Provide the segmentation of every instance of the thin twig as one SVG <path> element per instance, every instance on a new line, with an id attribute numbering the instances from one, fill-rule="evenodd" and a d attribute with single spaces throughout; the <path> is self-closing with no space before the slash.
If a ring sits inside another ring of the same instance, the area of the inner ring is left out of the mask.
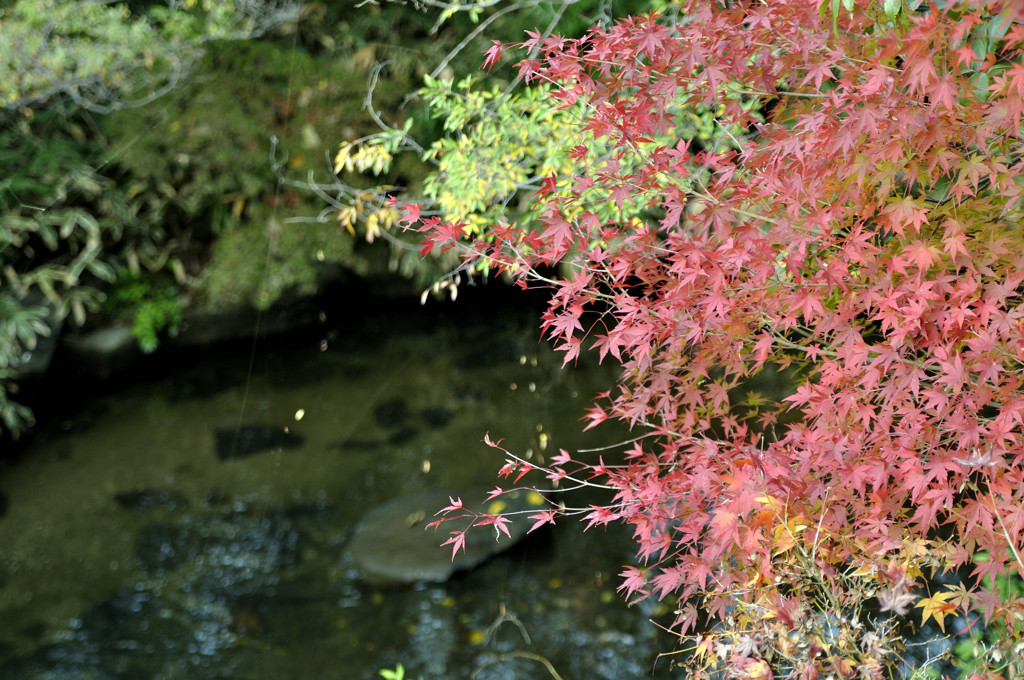
<path id="1" fill-rule="evenodd" d="M 993 506 L 993 510 L 999 523 L 1000 527 L 1018 566 L 1019 573 L 1024 575 L 1024 560 L 1017 548 L 1015 543 L 1012 539 L 996 504 L 996 500 L 991 488 L 989 488 L 989 495 L 992 501 Z"/>
<path id="2" fill-rule="evenodd" d="M 452 59 L 460 53 L 464 48 L 484 31 L 492 22 L 510 12 L 520 9 L 519 5 L 511 5 L 496 12 L 485 19 L 453 49 L 448 53 L 444 59 L 429 75 L 433 78 L 437 78 L 448 65 Z"/>
<path id="3" fill-rule="evenodd" d="M 475 678 L 483 668 L 494 663 L 516 657 L 532 660 L 541 663 L 555 680 L 563 680 L 563 679 L 548 659 L 535 653 L 518 650 L 498 655 L 496 658 L 487 661 L 482 664 L 473 671 L 473 677 Z"/>

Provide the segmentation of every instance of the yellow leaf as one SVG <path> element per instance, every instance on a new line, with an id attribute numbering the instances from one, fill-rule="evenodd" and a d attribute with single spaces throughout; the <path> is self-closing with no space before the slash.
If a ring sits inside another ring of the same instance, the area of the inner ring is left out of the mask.
<path id="1" fill-rule="evenodd" d="M 870 577 L 877 578 L 877 573 L 878 569 L 877 566 L 870 564 L 861 564 L 854 569 L 853 575 L 859 577 Z"/>
<path id="2" fill-rule="evenodd" d="M 789 520 L 786 524 L 781 524 L 776 526 L 773 531 L 773 557 L 786 552 L 795 546 L 796 542 L 796 536 L 807 528 L 807 523 L 800 517 Z"/>
<path id="3" fill-rule="evenodd" d="M 711 651 L 713 639 L 709 635 L 708 637 L 704 637 L 694 650 L 694 657 L 701 661 L 702 661 L 708 656 Z"/>
<path id="4" fill-rule="evenodd" d="M 903 566 L 905 571 L 905 575 L 908 580 L 916 580 L 923 577 L 923 573 L 916 561 L 912 562 L 908 560 L 903 562 Z"/>
<path id="5" fill-rule="evenodd" d="M 772 676 L 769 666 L 764 660 L 759 660 L 746 668 L 746 677 L 752 680 L 766 680 Z"/>
<path id="6" fill-rule="evenodd" d="M 944 632 L 944 617 L 949 613 L 956 609 L 956 605 L 946 601 L 955 593 L 947 592 L 940 592 L 931 597 L 920 600 L 915 606 L 923 608 L 922 617 L 922 626 L 926 623 L 929 618 L 933 618 L 938 624 L 942 632 Z"/>
<path id="7" fill-rule="evenodd" d="M 339 149 L 335 157 L 333 169 L 336 174 L 340 173 L 344 170 L 351 171 L 353 167 L 351 157 L 351 144 L 344 142 L 339 145 Z"/>

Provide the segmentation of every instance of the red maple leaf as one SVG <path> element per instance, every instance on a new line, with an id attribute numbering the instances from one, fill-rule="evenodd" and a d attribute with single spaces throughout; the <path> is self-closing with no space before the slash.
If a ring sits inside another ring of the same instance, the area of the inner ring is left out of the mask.
<path id="1" fill-rule="evenodd" d="M 484 51 L 485 59 L 483 63 L 483 67 L 486 67 L 489 72 L 493 66 L 499 63 L 504 49 L 503 44 L 496 40 L 492 40 L 493 46 Z"/>

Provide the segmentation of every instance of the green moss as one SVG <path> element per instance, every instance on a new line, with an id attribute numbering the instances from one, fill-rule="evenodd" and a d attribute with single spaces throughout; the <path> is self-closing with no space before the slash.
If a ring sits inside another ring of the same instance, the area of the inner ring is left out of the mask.
<path id="1" fill-rule="evenodd" d="M 115 317 L 132 319 L 132 333 L 144 353 L 151 353 L 158 348 L 161 335 L 175 336 L 179 330 L 183 313 L 178 288 L 174 283 L 159 274 L 146 276 L 125 270 L 119 276 L 104 305 L 106 313 Z"/>
<path id="2" fill-rule="evenodd" d="M 225 232 L 217 242 L 202 283 L 210 304 L 217 306 L 230 306 L 243 299 L 258 308 L 266 308 L 289 290 L 306 294 L 316 292 L 318 276 L 327 264 L 347 262 L 351 255 L 352 240 L 334 223 L 283 223 L 279 218 L 267 217 L 264 221 L 248 223 Z"/>

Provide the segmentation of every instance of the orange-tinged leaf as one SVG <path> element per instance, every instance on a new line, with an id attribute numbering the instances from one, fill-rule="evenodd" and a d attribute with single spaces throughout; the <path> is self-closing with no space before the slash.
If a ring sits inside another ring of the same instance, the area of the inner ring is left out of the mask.
<path id="1" fill-rule="evenodd" d="M 773 555 L 779 555 L 793 548 L 796 544 L 796 536 L 807 528 L 807 523 L 801 518 L 794 518 L 783 524 L 777 525 L 773 531 Z"/>
<path id="2" fill-rule="evenodd" d="M 772 677 L 771 669 L 764 660 L 758 660 L 746 668 L 746 677 L 752 680 L 767 680 Z"/>
<path id="3" fill-rule="evenodd" d="M 904 256 L 916 265 L 920 270 L 925 271 L 933 264 L 939 253 L 937 248 L 917 239 L 910 243 L 904 250 Z"/>
<path id="4" fill-rule="evenodd" d="M 956 604 L 946 601 L 955 594 L 951 592 L 940 592 L 929 598 L 925 598 L 919 601 L 915 606 L 923 609 L 922 616 L 922 626 L 926 623 L 929 618 L 933 618 L 939 626 L 941 631 L 944 632 L 944 617 L 948 614 L 956 610 Z"/>
<path id="5" fill-rule="evenodd" d="M 712 646 L 713 638 L 709 636 L 704 636 L 694 650 L 694 657 L 702 661 L 710 654 Z"/>
<path id="6" fill-rule="evenodd" d="M 850 677 L 854 675 L 856 671 L 857 662 L 844 656 L 845 657 L 832 657 L 831 660 L 834 668 L 840 677 Z"/>

